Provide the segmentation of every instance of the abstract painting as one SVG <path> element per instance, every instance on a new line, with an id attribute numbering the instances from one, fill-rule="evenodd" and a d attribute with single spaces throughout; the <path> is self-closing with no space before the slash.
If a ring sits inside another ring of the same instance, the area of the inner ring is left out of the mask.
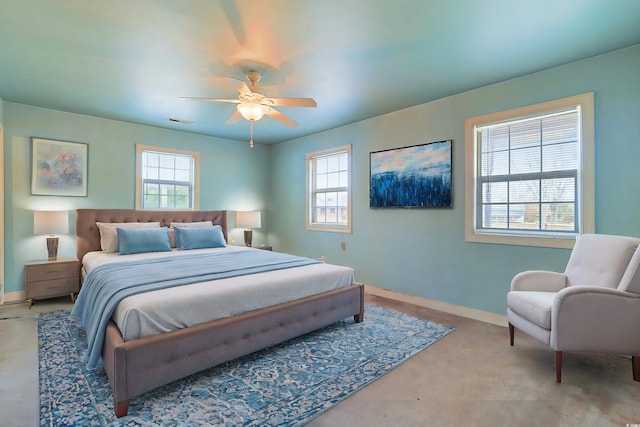
<path id="1" fill-rule="evenodd" d="M 39 138 L 32 138 L 32 174 L 31 191 L 33 195 L 80 196 L 87 196 L 87 168 L 88 148 L 87 144 L 43 139 Z"/>
<path id="2" fill-rule="evenodd" d="M 394 207 L 413 208 L 452 207 L 452 139 L 430 143 L 374 152 L 370 152 L 370 207 L 375 208 Z"/>

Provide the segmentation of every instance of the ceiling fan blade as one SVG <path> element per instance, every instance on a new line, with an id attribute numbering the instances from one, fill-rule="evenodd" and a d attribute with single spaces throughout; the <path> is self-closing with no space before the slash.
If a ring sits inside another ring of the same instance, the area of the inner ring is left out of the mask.
<path id="1" fill-rule="evenodd" d="M 249 87 L 244 80 L 241 79 L 234 76 L 225 76 L 229 79 L 231 79 L 238 82 L 239 84 L 238 88 L 237 89 L 240 94 L 251 94 L 252 92 Z"/>
<path id="2" fill-rule="evenodd" d="M 276 110 L 272 108 L 271 108 L 264 114 L 283 124 L 288 127 L 293 128 L 298 126 L 298 123 L 292 119 Z"/>
<path id="3" fill-rule="evenodd" d="M 236 110 L 225 122 L 225 124 L 233 124 L 237 123 L 241 118 L 242 120 L 242 116 L 240 112 Z"/>
<path id="4" fill-rule="evenodd" d="M 244 80 L 235 76 L 229 75 L 227 75 L 226 78 L 238 81 L 239 82 L 244 82 Z"/>
<path id="5" fill-rule="evenodd" d="M 238 91 L 241 95 L 242 94 L 250 95 L 252 92 L 249 87 L 245 82 L 241 82 L 240 86 L 239 86 Z"/>
<path id="6" fill-rule="evenodd" d="M 220 98 L 216 98 L 194 97 L 181 97 L 178 99 L 183 100 L 192 100 L 201 101 L 216 102 L 239 103 L 240 103 L 240 99 Z"/>
<path id="7" fill-rule="evenodd" d="M 317 105 L 316 101 L 312 98 L 267 98 L 271 101 L 270 104 L 275 106 L 298 107 L 316 107 Z"/>

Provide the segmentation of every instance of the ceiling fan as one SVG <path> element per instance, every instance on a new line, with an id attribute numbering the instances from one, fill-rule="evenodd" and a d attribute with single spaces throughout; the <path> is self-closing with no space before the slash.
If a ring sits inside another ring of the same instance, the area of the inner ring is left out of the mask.
<path id="1" fill-rule="evenodd" d="M 237 90 L 239 94 L 238 98 L 215 98 L 193 97 L 180 97 L 180 99 L 205 101 L 214 102 L 224 102 L 237 104 L 237 110 L 226 120 L 225 124 L 233 124 L 238 122 L 242 117 L 251 123 L 251 135 L 250 146 L 253 147 L 253 123 L 263 118 L 265 115 L 291 128 L 296 127 L 299 123 L 272 107 L 317 107 L 316 101 L 312 98 L 272 98 L 265 95 L 263 89 L 256 84 L 261 78 L 260 72 L 253 70 L 248 70 L 245 75 L 250 84 L 236 77 L 229 76 L 228 78 L 240 81 L 240 84 Z"/>

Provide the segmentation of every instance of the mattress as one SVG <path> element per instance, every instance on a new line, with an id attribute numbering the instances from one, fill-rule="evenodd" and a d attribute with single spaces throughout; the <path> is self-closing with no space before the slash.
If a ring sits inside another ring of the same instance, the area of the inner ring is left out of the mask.
<path id="1" fill-rule="evenodd" d="M 173 287 L 135 295 L 124 298 L 115 309 L 112 318 L 120 330 L 125 341 L 171 331 L 298 299 L 355 284 L 355 276 L 353 268 L 323 263 L 304 266 Z M 256 251 L 261 250 L 239 246 L 228 246 L 224 248 L 200 249 L 187 251 L 157 252 L 126 255 L 120 255 L 116 253 L 88 252 L 83 258 L 83 274 L 88 274 L 99 265 L 173 256 L 185 256 L 206 252 L 243 251 Z"/>

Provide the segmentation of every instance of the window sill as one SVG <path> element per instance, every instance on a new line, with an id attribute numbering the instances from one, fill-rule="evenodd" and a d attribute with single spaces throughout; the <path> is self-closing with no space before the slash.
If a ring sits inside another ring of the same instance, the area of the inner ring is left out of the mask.
<path id="1" fill-rule="evenodd" d="M 493 233 L 489 232 L 485 233 L 481 233 L 468 230 L 465 234 L 465 240 L 466 242 L 495 244 L 538 247 L 555 248 L 572 249 L 575 243 L 575 235 L 563 236 L 554 235 L 548 236 L 536 236 Z"/>
<path id="2" fill-rule="evenodd" d="M 350 234 L 352 231 L 350 226 L 341 226 L 325 225 L 311 224 L 307 224 L 306 230 L 311 231 L 335 232 L 340 233 L 346 233 Z"/>

